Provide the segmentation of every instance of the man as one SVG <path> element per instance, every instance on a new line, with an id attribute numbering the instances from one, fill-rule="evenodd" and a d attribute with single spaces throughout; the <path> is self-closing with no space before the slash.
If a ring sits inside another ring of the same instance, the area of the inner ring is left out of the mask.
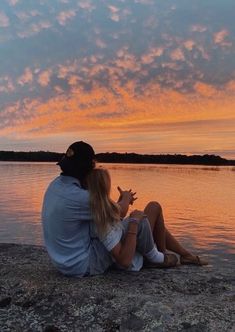
<path id="1" fill-rule="evenodd" d="M 86 188 L 86 177 L 95 166 L 95 154 L 93 148 L 87 143 L 81 141 L 71 144 L 63 158 L 58 164 L 63 172 L 49 186 L 45 194 L 42 211 L 42 219 L 45 244 L 49 255 L 53 263 L 60 272 L 67 275 L 81 276 L 98 274 L 104 272 L 115 262 L 121 267 L 125 268 L 129 267 L 133 270 L 139 270 L 143 264 L 143 255 L 151 262 L 150 267 L 174 267 L 177 262 L 177 257 L 172 254 L 166 254 L 166 248 L 180 254 L 182 264 L 192 264 L 201 265 L 205 263 L 198 257 L 192 255 L 180 245 L 172 235 L 166 230 L 160 205 L 156 202 L 149 202 L 144 212 L 138 210 L 135 214 L 135 219 L 127 223 L 127 227 L 121 243 L 117 244 L 114 239 L 108 243 L 100 240 L 94 231 L 89 199 L 89 194 Z M 135 194 L 131 191 L 123 191 L 119 188 L 120 194 L 119 203 L 124 211 L 128 210 L 129 205 L 135 201 Z M 160 253 L 153 242 L 157 244 Z"/>

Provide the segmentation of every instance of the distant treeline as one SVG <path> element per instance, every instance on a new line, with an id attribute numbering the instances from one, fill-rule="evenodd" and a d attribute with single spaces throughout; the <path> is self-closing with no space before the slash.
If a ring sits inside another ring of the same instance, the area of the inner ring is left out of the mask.
<path id="1" fill-rule="evenodd" d="M 189 156 L 178 154 L 170 155 L 172 154 L 156 155 L 152 155 L 142 154 L 144 155 L 133 153 L 101 153 L 97 155 L 97 160 L 101 162 L 118 163 L 122 163 L 153 164 L 178 164 L 213 165 L 235 165 L 235 160 L 228 160 L 215 155 L 195 155 Z"/>
<path id="2" fill-rule="evenodd" d="M 154 155 L 130 153 L 114 153 L 100 153 L 96 155 L 97 161 L 105 163 L 126 163 L 149 164 L 182 164 L 205 165 L 235 165 L 235 160 L 228 160 L 215 155 L 195 155 L 189 156 L 178 154 L 170 155 L 172 154 Z M 61 153 L 40 151 L 32 152 L 24 152 L 4 151 L 0 151 L 0 161 L 18 161 L 41 162 L 58 162 L 62 158 L 63 154 Z"/>
<path id="3" fill-rule="evenodd" d="M 18 161 L 47 162 L 55 162 L 59 161 L 62 158 L 63 154 L 61 153 L 43 151 L 27 152 L 23 152 L 5 151 L 0 151 L 0 161 Z"/>

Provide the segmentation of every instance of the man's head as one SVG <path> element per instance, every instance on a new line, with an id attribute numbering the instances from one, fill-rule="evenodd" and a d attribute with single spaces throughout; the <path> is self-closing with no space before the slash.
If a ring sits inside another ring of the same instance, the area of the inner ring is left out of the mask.
<path id="1" fill-rule="evenodd" d="M 88 144 L 82 141 L 78 141 L 70 145 L 65 154 L 61 160 L 58 164 L 62 170 L 62 174 L 65 175 L 72 176 L 79 179 L 82 183 L 83 182 L 88 173 L 95 167 L 95 153 L 92 147 Z"/>

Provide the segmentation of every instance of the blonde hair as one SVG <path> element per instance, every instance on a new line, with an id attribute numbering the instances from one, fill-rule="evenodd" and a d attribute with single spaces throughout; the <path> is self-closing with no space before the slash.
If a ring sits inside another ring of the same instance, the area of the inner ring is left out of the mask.
<path id="1" fill-rule="evenodd" d="M 120 220 L 120 209 L 118 204 L 113 201 L 110 197 L 111 187 L 111 179 L 109 173 L 106 169 L 100 168 L 94 168 L 88 175 L 87 180 L 87 184 L 88 190 L 90 194 L 90 204 L 91 210 L 95 224 L 97 228 L 98 233 L 100 236 L 104 236 L 108 230 L 110 226 L 114 224 Z"/>

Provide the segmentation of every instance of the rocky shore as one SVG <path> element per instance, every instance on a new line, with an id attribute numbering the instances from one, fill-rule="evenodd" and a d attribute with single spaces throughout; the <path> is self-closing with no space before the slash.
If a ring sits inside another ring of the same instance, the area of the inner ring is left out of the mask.
<path id="1" fill-rule="evenodd" d="M 146 269 L 136 273 L 111 271 L 101 276 L 82 278 L 67 278 L 57 272 L 51 264 L 43 247 L 35 246 L 7 244 L 0 244 L 0 331 L 18 332 L 89 331 L 99 332 L 106 331 L 165 331 L 212 332 L 235 331 L 235 313 L 234 270 L 231 264 L 220 266 L 213 263 L 206 267 L 182 266 L 172 269 Z"/>

